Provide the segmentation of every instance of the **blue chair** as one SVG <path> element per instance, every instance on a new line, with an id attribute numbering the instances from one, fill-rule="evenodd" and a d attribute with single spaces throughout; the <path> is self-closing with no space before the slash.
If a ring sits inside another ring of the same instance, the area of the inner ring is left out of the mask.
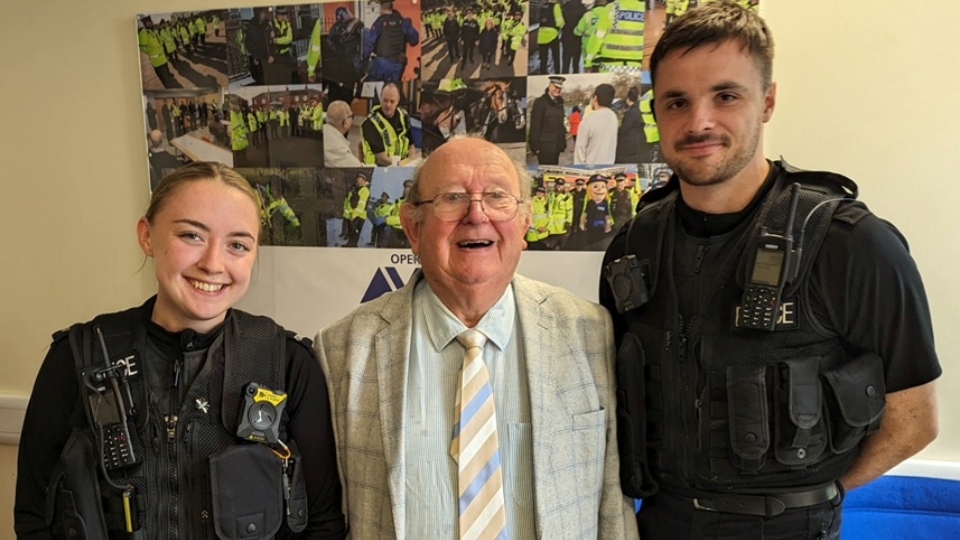
<path id="1" fill-rule="evenodd" d="M 847 494 L 844 507 L 841 533 L 843 540 L 920 540 L 932 539 L 941 540 L 960 539 L 960 481 L 947 479 L 904 476 L 884 476 L 866 486 L 854 490 Z"/>

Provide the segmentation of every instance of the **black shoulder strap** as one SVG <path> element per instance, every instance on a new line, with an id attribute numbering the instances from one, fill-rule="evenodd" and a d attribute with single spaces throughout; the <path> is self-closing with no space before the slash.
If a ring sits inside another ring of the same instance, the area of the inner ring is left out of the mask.
<path id="1" fill-rule="evenodd" d="M 242 401 L 239 397 L 247 384 L 254 382 L 272 389 L 286 389 L 285 381 L 286 335 L 285 330 L 268 317 L 258 316 L 234 309 L 228 317 L 224 329 L 224 380 L 222 404 L 222 423 L 229 429 L 235 429 Z"/>
<path id="2" fill-rule="evenodd" d="M 669 222 L 668 218 L 675 204 L 678 193 L 679 183 L 675 176 L 666 185 L 643 194 L 637 208 L 637 213 L 626 228 L 623 256 L 634 255 L 638 261 L 650 294 L 654 293 L 658 281 L 659 263 L 666 235 L 665 230 Z"/>
<path id="3" fill-rule="evenodd" d="M 100 315 L 91 321 L 73 325 L 69 330 L 69 342 L 73 353 L 75 369 L 78 379 L 79 388 L 84 396 L 90 382 L 87 375 L 98 367 L 116 366 L 122 364 L 121 368 L 127 373 L 133 400 L 137 411 L 144 411 L 143 415 L 138 415 L 138 427 L 143 428 L 147 419 L 147 400 L 140 371 L 138 348 L 145 338 L 145 330 L 139 319 L 139 307 L 120 312 Z M 84 405 L 90 425 L 94 426 L 93 418 L 89 400 L 84 398 Z M 103 348 L 96 334 L 96 328 L 100 328 L 109 358 L 104 359 Z"/>
<path id="4" fill-rule="evenodd" d="M 796 276 L 784 290 L 784 295 L 794 295 L 808 275 L 834 215 L 841 204 L 855 200 L 859 190 L 855 182 L 839 174 L 827 172 L 805 171 L 796 168 L 784 161 L 779 161 L 782 172 L 755 221 L 753 234 L 757 234 L 760 227 L 765 227 L 771 232 L 785 235 L 791 203 L 792 193 L 791 186 L 795 183 L 800 184 L 800 194 L 793 224 L 791 228 L 798 264 Z M 741 286 L 746 273 L 742 271 L 737 273 Z M 746 264 L 744 256 L 741 264 Z"/>

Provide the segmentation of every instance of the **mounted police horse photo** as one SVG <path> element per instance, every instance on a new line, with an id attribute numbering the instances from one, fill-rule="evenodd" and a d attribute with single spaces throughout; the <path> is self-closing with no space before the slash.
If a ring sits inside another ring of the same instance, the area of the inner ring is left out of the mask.
<path id="1" fill-rule="evenodd" d="M 420 112 L 424 134 L 423 145 L 424 153 L 428 154 L 455 135 L 464 133 L 479 134 L 485 139 L 496 144 L 525 142 L 526 120 L 525 103 L 526 79 L 522 77 L 498 80 L 471 81 L 456 89 L 442 91 L 430 84 L 424 85 L 420 95 Z"/>

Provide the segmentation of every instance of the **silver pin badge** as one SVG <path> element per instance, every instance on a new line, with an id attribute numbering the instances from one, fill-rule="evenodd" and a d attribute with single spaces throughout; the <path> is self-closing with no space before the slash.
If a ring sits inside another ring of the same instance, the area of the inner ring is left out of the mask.
<path id="1" fill-rule="evenodd" d="M 204 398 L 199 398 L 195 400 L 196 408 L 203 413 L 206 414 L 209 412 L 210 403 Z"/>

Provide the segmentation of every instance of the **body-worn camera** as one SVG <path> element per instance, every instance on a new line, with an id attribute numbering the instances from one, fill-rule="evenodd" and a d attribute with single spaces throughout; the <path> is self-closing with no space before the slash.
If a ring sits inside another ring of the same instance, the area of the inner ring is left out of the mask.
<path id="1" fill-rule="evenodd" d="M 640 263 L 636 260 L 636 256 L 631 254 L 608 263 L 603 270 L 603 275 L 606 280 L 615 299 L 617 311 L 621 314 L 641 306 L 649 301 L 649 289 L 644 278 Z"/>
<path id="2" fill-rule="evenodd" d="M 285 392 L 273 390 L 263 387 L 256 383 L 250 383 L 243 389 L 244 403 L 238 424 L 237 436 L 241 439 L 270 444 L 276 444 L 279 440 L 279 431 L 281 415 L 286 404 L 287 396 Z"/>

